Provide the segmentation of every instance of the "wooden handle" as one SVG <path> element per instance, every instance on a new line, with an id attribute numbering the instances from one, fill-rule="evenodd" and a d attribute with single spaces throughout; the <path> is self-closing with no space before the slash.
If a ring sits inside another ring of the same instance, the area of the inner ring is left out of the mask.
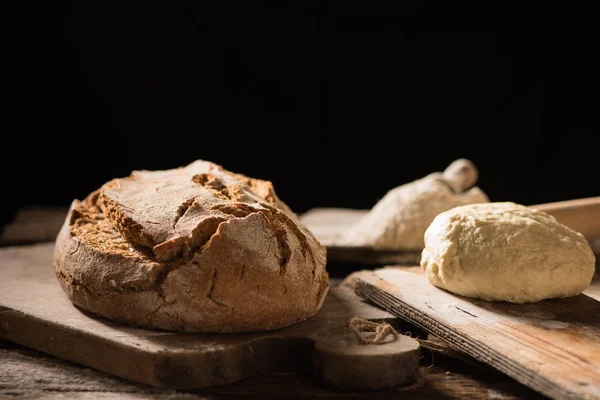
<path id="1" fill-rule="evenodd" d="M 420 353 L 420 343 L 413 338 L 400 334 L 393 340 L 378 344 L 366 344 L 359 342 L 356 335 L 346 326 L 341 329 L 334 330 L 330 328 L 318 334 L 313 351 L 312 363 L 314 375 L 325 385 L 336 389 L 349 390 L 375 390 L 390 389 L 400 386 L 414 383 L 418 377 Z"/>
<path id="2" fill-rule="evenodd" d="M 560 222 L 574 230 L 583 234 L 587 239 L 600 238 L 600 196 L 594 197 L 547 203 L 529 206 L 532 208 L 547 212 L 555 217 Z"/>

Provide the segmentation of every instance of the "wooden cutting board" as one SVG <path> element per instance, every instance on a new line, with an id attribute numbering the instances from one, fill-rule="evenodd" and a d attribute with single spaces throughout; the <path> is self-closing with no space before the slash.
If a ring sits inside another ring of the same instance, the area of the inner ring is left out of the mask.
<path id="1" fill-rule="evenodd" d="M 320 312 L 310 319 L 287 328 L 269 332 L 234 334 L 195 334 L 131 328 L 95 316 L 76 307 L 67 299 L 54 275 L 52 260 L 53 243 L 32 245 L 0 249 L 0 337 L 56 356 L 130 380 L 158 387 L 177 389 L 192 389 L 221 385 L 266 372 L 297 372 L 313 376 L 318 382 L 334 388 L 367 390 L 387 388 L 414 382 L 417 378 L 420 354 L 419 342 L 407 336 L 399 336 L 394 340 L 379 344 L 362 344 L 349 326 L 350 319 L 355 315 L 366 319 L 398 325 L 398 318 L 376 307 L 366 304 L 346 286 L 331 287 Z"/>
<path id="2" fill-rule="evenodd" d="M 422 249 L 406 250 L 380 250 L 365 246 L 351 246 L 339 244 L 339 238 L 342 233 L 360 220 L 370 210 L 343 208 L 318 207 L 309 210 L 300 217 L 302 221 L 328 250 L 328 261 L 333 262 L 355 262 L 361 264 L 376 266 L 393 265 L 419 265 Z M 595 238 L 600 238 L 600 197 L 592 197 L 533 205 L 529 207 L 542 210 L 552 215 L 560 222 L 581 233 L 592 242 L 597 245 Z M 594 248 L 597 253 L 600 249 Z"/>
<path id="3" fill-rule="evenodd" d="M 338 243 L 339 235 L 363 217 L 369 210 L 319 207 L 311 209 L 301 215 L 300 219 L 315 236 L 327 249 L 328 262 L 353 262 L 366 265 L 381 266 L 390 264 L 403 265 L 413 265 L 418 264 L 421 256 L 421 250 L 407 251 L 397 251 L 393 250 L 387 251 L 375 249 L 365 246 L 354 246 L 342 245 Z"/>
<path id="4" fill-rule="evenodd" d="M 495 368 L 537 391 L 553 399 L 600 399 L 600 300 L 600 277 L 596 276 L 591 287 L 579 296 L 563 299 L 556 299 L 527 304 L 516 304 L 475 300 L 452 294 L 431 285 L 418 267 L 390 267 L 367 271 L 361 271 L 355 274 L 357 294 L 396 315 L 442 338 L 470 356 Z"/>

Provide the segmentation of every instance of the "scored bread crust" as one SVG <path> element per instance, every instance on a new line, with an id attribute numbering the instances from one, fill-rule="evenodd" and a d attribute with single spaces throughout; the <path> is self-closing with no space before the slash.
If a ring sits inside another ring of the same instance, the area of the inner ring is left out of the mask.
<path id="1" fill-rule="evenodd" d="M 74 200 L 55 242 L 54 265 L 57 278 L 69 299 L 79 307 L 114 321 L 135 326 L 192 332 L 228 332 L 261 331 L 284 327 L 309 318 L 319 310 L 329 287 L 329 279 L 326 269 L 326 250 L 285 203 L 278 198 L 271 183 L 231 172 L 214 163 L 198 160 L 186 166 L 164 171 L 134 171 L 129 177 L 113 179 L 81 201 Z"/>

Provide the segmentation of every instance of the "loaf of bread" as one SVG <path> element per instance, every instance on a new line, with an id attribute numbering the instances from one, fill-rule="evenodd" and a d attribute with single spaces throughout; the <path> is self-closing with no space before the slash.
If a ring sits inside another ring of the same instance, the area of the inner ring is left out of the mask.
<path id="1" fill-rule="evenodd" d="M 192 332 L 234 332 L 270 330 L 287 326 L 309 318 L 319 310 L 329 287 L 329 279 L 326 269 L 326 250 L 300 221 L 297 215 L 276 195 L 272 183 L 231 172 L 212 162 L 198 160 L 184 167 L 161 171 L 133 171 L 130 176 L 111 180 L 82 200 L 74 200 L 56 241 L 54 259 L 56 276 L 69 299 L 77 306 L 108 319 L 133 326 Z"/>

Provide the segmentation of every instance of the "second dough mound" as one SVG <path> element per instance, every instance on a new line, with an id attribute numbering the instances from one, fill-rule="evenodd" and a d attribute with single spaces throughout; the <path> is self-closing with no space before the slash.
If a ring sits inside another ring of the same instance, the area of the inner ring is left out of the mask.
<path id="1" fill-rule="evenodd" d="M 558 222 L 555 218 L 544 212 L 510 202 L 498 202 L 462 206 L 443 212 L 436 217 L 425 233 L 425 248 L 422 253 L 421 266 L 430 282 L 434 285 L 460 295 L 487 300 L 507 301 L 517 303 L 534 302 L 546 299 L 574 296 L 585 290 L 590 283 L 595 270 L 595 256 L 587 240 L 579 233 Z"/>

